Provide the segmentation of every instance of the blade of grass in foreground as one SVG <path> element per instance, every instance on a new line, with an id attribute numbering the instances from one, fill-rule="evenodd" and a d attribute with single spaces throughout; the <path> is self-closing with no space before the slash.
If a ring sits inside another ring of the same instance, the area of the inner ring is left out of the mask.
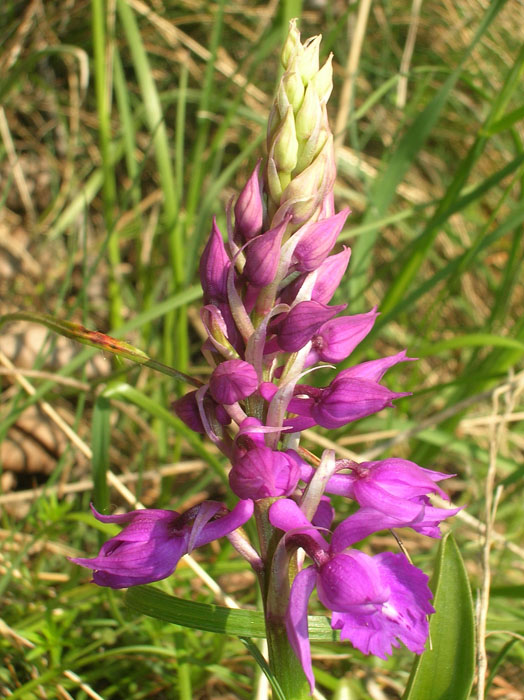
<path id="1" fill-rule="evenodd" d="M 431 648 L 415 659 L 403 700 L 467 700 L 473 681 L 475 666 L 475 636 L 473 603 L 463 559 L 450 533 L 443 538 L 440 545 L 435 573 L 430 585 L 434 593 L 434 606 L 437 612 L 431 617 L 430 628 Z"/>
<path id="2" fill-rule="evenodd" d="M 108 244 L 108 256 L 110 264 L 109 294 L 111 326 L 118 327 L 122 321 L 122 307 L 119 282 L 117 276 L 120 263 L 119 236 L 115 228 L 115 209 L 117 200 L 116 181 L 114 167 L 114 162 L 111 156 L 111 94 L 109 90 L 108 69 L 112 64 L 110 56 L 112 52 L 112 37 L 108 37 L 106 23 L 108 17 L 103 0 L 92 0 L 92 22 L 95 86 L 98 120 L 98 128 L 103 177 L 102 190 L 104 224 L 109 237 Z"/>

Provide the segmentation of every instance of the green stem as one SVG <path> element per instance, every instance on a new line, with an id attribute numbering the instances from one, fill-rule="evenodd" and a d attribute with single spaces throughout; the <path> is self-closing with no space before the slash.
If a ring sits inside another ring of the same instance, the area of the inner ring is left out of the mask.
<path id="1" fill-rule="evenodd" d="M 276 678 L 287 700 L 304 700 L 310 698 L 309 685 L 302 669 L 301 663 L 297 658 L 289 642 L 283 619 L 272 618 L 266 620 L 266 631 L 270 669 Z"/>
<path id="2" fill-rule="evenodd" d="M 111 155 L 111 90 L 108 66 L 112 49 L 112 37 L 106 37 L 106 23 L 107 11 L 103 0 L 92 0 L 92 19 L 95 84 L 98 118 L 99 122 L 99 135 L 103 177 L 102 190 L 104 221 L 108 237 L 108 253 L 110 264 L 110 272 L 109 291 L 111 324 L 115 329 L 122 324 L 121 283 L 118 278 L 118 268 L 120 264 L 119 235 L 115 228 L 115 209 L 117 201 L 116 184 L 113 159 Z"/>
<path id="3" fill-rule="evenodd" d="M 286 700 L 302 700 L 310 697 L 309 685 L 303 671 L 301 663 L 297 658 L 289 642 L 285 625 L 285 614 L 289 597 L 289 578 L 288 571 L 290 559 L 281 547 L 277 548 L 282 534 L 270 525 L 268 514 L 269 508 L 276 499 L 268 498 L 257 501 L 255 507 L 255 515 L 260 545 L 260 551 L 265 561 L 265 573 L 260 582 L 264 600 L 266 632 L 270 670 L 280 685 Z"/>

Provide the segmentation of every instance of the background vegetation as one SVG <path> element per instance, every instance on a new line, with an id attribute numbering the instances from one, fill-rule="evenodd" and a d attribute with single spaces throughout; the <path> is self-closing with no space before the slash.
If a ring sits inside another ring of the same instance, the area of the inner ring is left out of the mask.
<path id="1" fill-rule="evenodd" d="M 524 6 L 516 0 L 379 0 L 256 3 L 194 0 L 5 1 L 0 14 L 0 313 L 32 310 L 79 322 L 131 342 L 164 363 L 203 377 L 206 371 L 200 352 L 198 259 L 214 213 L 225 230 L 224 210 L 262 152 L 265 124 L 279 68 L 278 53 L 290 17 L 300 16 L 303 37 L 323 32 L 322 53 L 334 52 L 335 86 L 330 106 L 338 157 L 337 203 L 353 210 L 341 240 L 353 248 L 350 270 L 337 295 L 356 313 L 378 304 L 382 313 L 374 331 L 350 362 L 408 349 L 420 361 L 397 368 L 387 380 L 390 388 L 414 392 L 391 409 L 340 431 L 308 433 L 308 447 L 318 453 L 325 445 L 361 460 L 396 455 L 458 476 L 446 484 L 454 502 L 468 508 L 450 524 L 466 562 L 479 617 L 479 697 L 522 700 L 524 651 L 523 445 L 522 411 L 524 328 L 522 272 L 524 204 L 524 104 L 522 94 Z M 205 498 L 225 499 L 224 462 L 209 443 L 191 436 L 168 410 L 171 400 L 186 389 L 170 378 L 72 343 L 30 323 L 4 325 L 0 337 L 0 456 L 2 463 L 0 505 L 0 696 L 22 698 L 263 698 L 266 690 L 245 647 L 236 638 L 186 629 L 143 616 L 125 607 L 123 594 L 91 586 L 88 572 L 70 564 L 65 556 L 94 551 L 112 529 L 93 522 L 87 506 L 131 508 L 137 499 L 147 506 L 185 509 Z M 346 644 L 314 645 L 319 690 L 325 697 L 400 698 L 411 666 L 411 654 L 399 650 L 389 662 L 366 658 Z M 225 593 L 245 608 L 257 605 L 254 577 L 225 541 L 194 554 L 215 582 L 214 590 L 186 563 L 160 588 L 194 600 L 223 603 Z M 406 532 L 403 539 L 415 562 L 431 573 L 437 544 Z M 367 547 L 396 546 L 386 534 Z"/>

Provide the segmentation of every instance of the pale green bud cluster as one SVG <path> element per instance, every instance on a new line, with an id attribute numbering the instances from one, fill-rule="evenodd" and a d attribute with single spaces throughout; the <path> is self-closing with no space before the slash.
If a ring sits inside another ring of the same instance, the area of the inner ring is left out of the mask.
<path id="1" fill-rule="evenodd" d="M 292 222 L 295 226 L 318 216 L 321 204 L 327 194 L 332 190 L 335 174 L 333 139 L 328 123 L 326 105 L 332 89 L 332 55 L 319 68 L 319 51 L 321 36 L 313 37 L 302 44 L 295 20 L 292 20 L 282 52 L 281 59 L 285 72 L 280 82 L 269 120 L 267 143 L 268 147 L 268 157 L 266 167 L 266 187 L 268 195 L 268 212 L 273 225 L 282 220 L 285 216 L 292 215 Z"/>

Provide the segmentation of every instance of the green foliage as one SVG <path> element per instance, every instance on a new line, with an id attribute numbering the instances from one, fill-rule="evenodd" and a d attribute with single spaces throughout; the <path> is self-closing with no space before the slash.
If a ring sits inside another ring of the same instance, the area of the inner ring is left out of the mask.
<path id="1" fill-rule="evenodd" d="M 434 596 L 435 614 L 431 617 L 430 626 L 431 648 L 415 660 L 403 700 L 467 700 L 472 686 L 475 669 L 475 635 L 473 602 L 465 568 L 460 552 L 451 534 L 444 536 L 440 546 L 431 586 Z"/>

